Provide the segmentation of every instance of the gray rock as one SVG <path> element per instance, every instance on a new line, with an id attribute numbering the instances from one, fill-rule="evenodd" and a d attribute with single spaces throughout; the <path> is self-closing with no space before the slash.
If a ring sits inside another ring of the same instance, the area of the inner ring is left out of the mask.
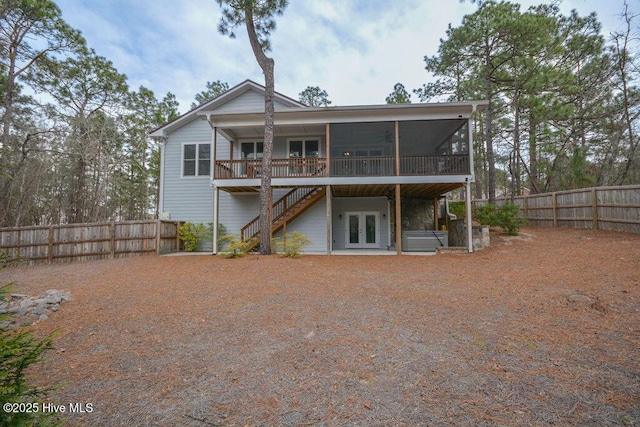
<path id="1" fill-rule="evenodd" d="M 39 321 L 44 321 L 48 319 L 48 315 L 46 314 L 41 314 L 39 317 Z"/>
<path id="2" fill-rule="evenodd" d="M 44 307 L 39 306 L 35 306 L 31 311 L 32 314 L 38 316 L 45 314 L 47 311 Z"/>
<path id="3" fill-rule="evenodd" d="M 16 316 L 22 316 L 26 315 L 27 311 L 27 307 L 18 306 L 14 306 L 14 307 L 9 308 L 8 313 L 14 314 Z"/>
<path id="4" fill-rule="evenodd" d="M 33 305 L 33 300 L 29 298 L 27 299 L 23 299 L 19 304 L 20 307 L 27 308 Z"/>
<path id="5" fill-rule="evenodd" d="M 47 297 L 43 300 L 48 304 L 58 304 L 62 301 L 62 297 L 59 295 L 47 295 Z"/>

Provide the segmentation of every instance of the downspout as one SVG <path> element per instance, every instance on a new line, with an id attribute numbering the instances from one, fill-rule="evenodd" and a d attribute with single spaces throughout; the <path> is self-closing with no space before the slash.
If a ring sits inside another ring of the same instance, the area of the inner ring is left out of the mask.
<path id="1" fill-rule="evenodd" d="M 466 220 L 467 232 L 468 252 L 471 253 L 473 252 L 472 227 L 472 214 L 471 203 L 472 199 L 471 194 L 471 183 L 469 179 L 466 179 L 465 187 L 466 189 Z"/>
<path id="2" fill-rule="evenodd" d="M 218 233 L 218 222 L 219 218 L 218 217 L 219 195 L 219 191 L 218 187 L 214 183 L 213 188 L 214 193 L 213 202 L 213 225 L 212 242 L 213 246 L 212 250 L 212 254 L 215 255 L 217 254 L 218 242 L 219 238 Z"/>
<path id="3" fill-rule="evenodd" d="M 215 183 L 216 175 L 217 144 L 217 128 L 211 121 L 211 114 L 207 114 L 206 119 L 213 131 L 212 134 L 212 147 L 211 183 L 210 183 L 213 188 L 213 219 L 212 242 L 212 254 L 217 255 L 218 239 L 218 217 L 219 195 L 219 189 Z"/>
<path id="4" fill-rule="evenodd" d="M 161 142 L 161 148 L 160 146 L 161 153 L 160 174 L 159 178 L 158 201 L 158 218 L 162 220 L 162 213 L 165 212 L 164 205 L 164 181 L 165 159 L 165 153 L 166 149 L 167 137 L 163 135 L 163 137 L 158 138 Z"/>
<path id="5" fill-rule="evenodd" d="M 473 253 L 473 241 L 472 218 L 472 211 L 471 206 L 472 202 L 471 187 L 471 183 L 475 181 L 474 161 L 473 152 L 473 141 L 472 118 L 477 109 L 477 105 L 475 102 L 472 106 L 472 111 L 468 120 L 468 143 L 470 174 L 469 178 L 466 181 L 466 201 L 467 233 L 468 249 L 469 253 Z"/>

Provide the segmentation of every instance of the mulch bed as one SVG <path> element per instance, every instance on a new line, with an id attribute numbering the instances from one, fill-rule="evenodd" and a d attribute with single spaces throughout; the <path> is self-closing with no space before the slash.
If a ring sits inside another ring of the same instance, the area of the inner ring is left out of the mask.
<path id="1" fill-rule="evenodd" d="M 613 232 L 563 229 L 527 228 L 515 239 L 492 231 L 492 247 L 472 254 L 443 254 L 435 256 L 304 256 L 298 259 L 256 256 L 233 260 L 210 256 L 146 257 L 31 267 L 15 267 L 0 272 L 0 282 L 17 281 L 16 292 L 38 296 L 49 289 L 69 290 L 73 299 L 33 328 L 41 337 L 56 330 L 55 349 L 31 371 L 33 383 L 54 388 L 49 399 L 57 404 L 92 403 L 93 412 L 64 414 L 67 425 L 147 426 L 456 425 L 516 426 L 525 425 L 640 425 L 640 236 Z"/>

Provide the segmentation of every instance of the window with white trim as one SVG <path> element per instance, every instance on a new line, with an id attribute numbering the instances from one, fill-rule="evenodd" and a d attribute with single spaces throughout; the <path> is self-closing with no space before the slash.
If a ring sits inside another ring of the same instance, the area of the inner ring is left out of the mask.
<path id="1" fill-rule="evenodd" d="M 183 144 L 183 176 L 210 176 L 211 168 L 211 146 L 210 142 L 205 144 Z"/>
<path id="2" fill-rule="evenodd" d="M 263 155 L 263 142 L 257 142 L 241 142 L 241 159 L 262 159 Z"/>
<path id="3" fill-rule="evenodd" d="M 318 139 L 314 138 L 315 139 L 289 139 L 288 144 L 289 158 L 315 158 L 320 157 L 320 143 Z"/>

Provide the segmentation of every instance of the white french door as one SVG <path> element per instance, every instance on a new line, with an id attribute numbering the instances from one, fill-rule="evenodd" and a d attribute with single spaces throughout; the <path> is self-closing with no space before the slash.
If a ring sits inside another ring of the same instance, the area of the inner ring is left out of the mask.
<path id="1" fill-rule="evenodd" d="M 345 212 L 346 223 L 345 238 L 345 248 L 371 248 L 380 249 L 380 233 L 379 212 L 371 211 L 365 211 L 361 212 Z"/>

